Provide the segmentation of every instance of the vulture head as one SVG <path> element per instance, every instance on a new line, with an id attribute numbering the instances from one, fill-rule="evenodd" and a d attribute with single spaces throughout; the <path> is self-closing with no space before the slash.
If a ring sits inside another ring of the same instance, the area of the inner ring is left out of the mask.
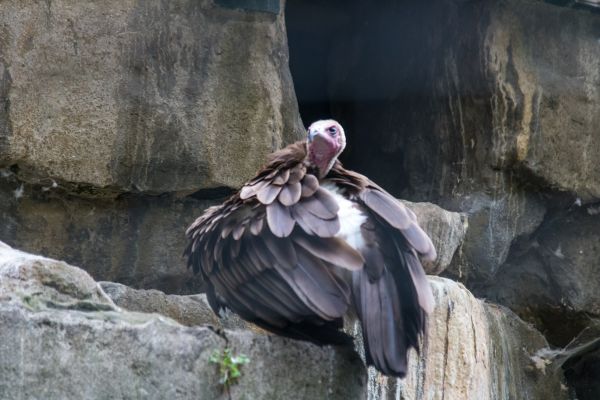
<path id="1" fill-rule="evenodd" d="M 323 178 L 329 171 L 345 147 L 346 143 L 345 133 L 341 125 L 334 120 L 319 120 L 310 125 L 307 132 L 308 136 L 307 140 L 308 146 L 309 162 L 317 168 L 319 173 L 319 178 Z"/>

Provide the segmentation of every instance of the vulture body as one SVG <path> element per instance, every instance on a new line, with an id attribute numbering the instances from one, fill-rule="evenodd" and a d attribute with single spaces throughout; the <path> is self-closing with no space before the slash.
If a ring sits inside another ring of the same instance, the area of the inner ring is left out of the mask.
<path id="1" fill-rule="evenodd" d="M 403 377 L 406 373 L 408 348 L 418 348 L 418 340 L 425 327 L 425 317 L 433 308 L 433 296 L 418 256 L 431 260 L 436 258 L 433 243 L 419 226 L 414 213 L 365 176 L 345 169 L 337 159 L 345 145 L 344 131 L 336 121 L 317 121 L 309 128 L 307 141 L 298 142 L 270 155 L 266 166 L 238 192 L 218 206 L 211 207 L 188 228 L 188 266 L 203 276 L 210 305 L 217 314 L 224 307 L 231 309 L 244 319 L 277 334 L 321 344 L 343 344 L 351 342 L 351 338 L 340 330 L 345 313 L 353 310 L 361 322 L 367 363 L 389 376 Z"/>

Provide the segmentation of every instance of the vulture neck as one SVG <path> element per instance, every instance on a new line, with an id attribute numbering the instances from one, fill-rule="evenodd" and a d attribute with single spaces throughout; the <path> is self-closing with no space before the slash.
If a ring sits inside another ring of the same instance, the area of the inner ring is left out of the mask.
<path id="1" fill-rule="evenodd" d="M 329 172 L 337 160 L 337 159 L 343 148 L 336 153 L 328 155 L 328 156 L 316 154 L 310 151 L 310 149 L 307 142 L 307 151 L 308 161 L 309 165 L 317 171 L 317 175 L 320 180 L 324 178 Z"/>

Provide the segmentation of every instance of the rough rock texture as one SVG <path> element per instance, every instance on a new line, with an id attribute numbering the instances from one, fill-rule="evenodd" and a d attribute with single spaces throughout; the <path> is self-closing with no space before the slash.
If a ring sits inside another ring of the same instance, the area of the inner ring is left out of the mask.
<path id="1" fill-rule="evenodd" d="M 184 327 L 167 316 L 172 315 L 187 323 L 217 322 L 209 315 L 201 298 L 167 296 L 157 291 L 141 291 L 108 282 L 98 284 L 84 271 L 65 263 L 17 251 L 0 242 L 0 321 L 5 328 L 0 331 L 0 397 L 15 393 L 23 397 L 110 398 L 227 398 L 217 383 L 216 368 L 207 361 L 214 349 L 229 347 L 250 357 L 251 363 L 245 366 L 239 383 L 231 388 L 231 399 L 298 398 L 358 399 L 367 397 L 374 399 L 402 398 L 407 399 L 469 399 L 502 398 L 566 399 L 567 392 L 561 386 L 561 369 L 545 368 L 552 362 L 565 362 L 565 353 L 551 351 L 542 335 L 506 309 L 476 300 L 462 285 L 443 278 L 431 278 L 437 306 L 429 321 L 429 329 L 420 358 L 413 354 L 409 376 L 403 381 L 387 379 L 370 370 L 368 388 L 364 369 L 357 355 L 348 349 L 320 348 L 310 344 L 246 331 L 216 331 L 201 327 Z M 157 312 L 161 314 L 126 311 L 116 306 L 100 286 L 105 288 L 119 306 Z"/>
<path id="2" fill-rule="evenodd" d="M 157 315 L 123 311 L 116 307 L 86 272 L 65 263 L 21 252 L 0 243 L 0 381 L 0 398 L 30 398 L 93 399 L 119 398 L 142 399 L 260 399 L 315 399 L 319 398 L 342 399 L 363 399 L 366 392 L 365 372 L 360 359 L 350 350 L 315 346 L 307 343 L 261 335 L 246 331 L 224 331 L 219 333 L 204 327 L 185 327 L 168 318 Z M 214 349 L 232 348 L 233 354 L 246 354 L 252 361 L 242 367 L 242 376 L 227 394 L 218 383 L 217 367 L 207 361 Z"/>
<path id="3" fill-rule="evenodd" d="M 158 290 L 137 290 L 122 284 L 111 282 L 98 282 L 102 289 L 116 305 L 127 310 L 148 313 L 157 313 L 168 317 L 186 326 L 209 325 L 220 328 L 232 329 L 249 327 L 249 325 L 233 313 L 228 312 L 220 318 L 212 311 L 204 294 L 183 296 L 177 295 L 168 295 Z"/>
<path id="4" fill-rule="evenodd" d="M 405 380 L 390 379 L 379 375 L 373 370 L 369 370 L 369 398 L 374 400 L 393 399 L 417 400 L 456 399 L 466 400 L 497 399 L 568 399 L 567 389 L 562 383 L 561 369 L 545 368 L 551 361 L 540 358 L 539 352 L 548 351 L 548 344 L 542 335 L 532 327 L 521 320 L 508 309 L 476 300 L 461 284 L 442 278 L 430 278 L 437 304 L 427 326 L 429 331 L 424 343 L 421 355 L 412 354 L 410 372 Z"/>
<path id="5" fill-rule="evenodd" d="M 437 251 L 437 259 L 433 263 L 424 265 L 425 269 L 428 274 L 436 275 L 442 272 L 450 265 L 457 250 L 462 245 L 467 231 L 468 223 L 466 215 L 447 211 L 436 205 L 431 203 L 415 203 L 407 201 L 402 202 L 416 214 L 419 224 L 427 233 L 431 238 Z"/>
<path id="6" fill-rule="evenodd" d="M 287 62 L 287 42 L 282 14 L 221 7 L 208 0 L 76 2 L 26 3 L 15 1 L 3 1 L 0 16 L 0 92 L 4 107 L 0 107 L 0 166 L 19 165 L 19 177 L 29 182 L 47 184 L 51 178 L 79 193 L 103 191 L 106 195 L 124 191 L 163 192 L 193 192 L 203 188 L 240 186 L 261 164 L 264 156 L 284 143 L 295 140 L 302 129 Z"/>
<path id="7" fill-rule="evenodd" d="M 564 346 L 594 319 L 600 319 L 599 261 L 600 247 L 600 206 L 589 205 L 580 207 L 574 206 L 572 210 L 556 214 L 539 228 L 529 241 L 524 242 L 514 251 L 512 256 L 502 268 L 494 281 L 478 290 L 491 300 L 501 302 L 536 324 L 547 336 L 553 344 Z"/>
<path id="8" fill-rule="evenodd" d="M 598 50 L 598 36 L 600 29 L 596 15 L 585 12 L 569 11 L 531 1 L 512 0 L 498 3 L 489 14 L 489 20 L 484 39 L 485 66 L 493 82 L 495 95 L 492 99 L 493 155 L 498 166 L 503 167 L 514 163 L 516 168 L 522 168 L 553 187 L 574 192 L 584 199 L 600 199 L 600 172 L 596 166 L 600 155 L 600 137 L 597 133 L 600 122 L 600 57 Z"/>
<path id="9" fill-rule="evenodd" d="M 455 259 L 448 271 L 449 276 L 457 278 L 466 283 L 492 281 L 500 268 L 506 261 L 512 244 L 518 239 L 529 236 L 539 225 L 542 221 L 546 211 L 545 205 L 538 195 L 518 190 L 514 193 L 501 191 L 490 195 L 478 192 L 447 201 L 446 206 L 455 209 L 462 210 L 468 219 L 468 227 L 460 253 Z"/>
<path id="10" fill-rule="evenodd" d="M 64 260 L 75 265 L 82 265 L 95 279 L 117 281 L 136 287 L 157 288 L 167 292 L 188 293 L 197 292 L 198 286 L 193 282 L 191 272 L 187 271 L 182 256 L 185 245 L 185 228 L 208 206 L 213 204 L 214 200 L 198 200 L 192 197 L 176 198 L 170 195 L 151 197 L 139 195 L 125 195 L 115 199 L 91 199 L 67 195 L 58 188 L 22 184 L 12 175 L 0 178 L 0 238 L 9 244 L 37 254 Z M 14 192 L 22 193 L 17 197 Z"/>

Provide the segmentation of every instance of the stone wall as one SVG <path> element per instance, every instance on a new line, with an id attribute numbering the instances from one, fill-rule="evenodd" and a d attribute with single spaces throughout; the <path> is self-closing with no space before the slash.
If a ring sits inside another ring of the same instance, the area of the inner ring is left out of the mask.
<path id="1" fill-rule="evenodd" d="M 24 249 L 84 265 L 97 279 L 116 280 L 139 287 L 155 287 L 170 291 L 192 291 L 181 257 L 184 246 L 184 230 L 206 206 L 236 189 L 258 169 L 268 153 L 300 138 L 303 133 L 288 65 L 288 52 L 283 10 L 278 1 L 265 9 L 247 10 L 236 8 L 234 3 L 216 4 L 211 1 L 155 1 L 145 2 L 128 1 L 92 2 L 55 1 L 47 3 L 4 1 L 0 10 L 0 239 Z"/>
<path id="2" fill-rule="evenodd" d="M 219 319 L 210 312 L 204 295 L 188 296 L 166 295 L 156 290 L 137 290 L 111 282 L 96 283 L 85 271 L 62 262 L 18 251 L 0 242 L 0 352 L 0 398 L 36 398 L 40 396 L 69 399 L 131 398 L 268 399 L 439 399 L 474 400 L 497 398 L 567 399 L 559 368 L 552 367 L 552 358 L 541 356 L 550 349 L 543 336 L 508 310 L 476 300 L 461 284 L 442 278 L 431 278 L 436 303 L 420 358 L 412 354 L 409 374 L 404 381 L 389 379 L 367 370 L 353 348 L 322 346 L 271 336 L 228 314 Z M 241 367 L 241 377 L 227 389 L 219 384 L 219 369 L 209 359 L 213 351 L 231 348 L 233 355 L 246 354 L 251 361 Z M 361 349 L 360 329 L 350 324 L 347 331 L 356 335 L 357 348 Z"/>

